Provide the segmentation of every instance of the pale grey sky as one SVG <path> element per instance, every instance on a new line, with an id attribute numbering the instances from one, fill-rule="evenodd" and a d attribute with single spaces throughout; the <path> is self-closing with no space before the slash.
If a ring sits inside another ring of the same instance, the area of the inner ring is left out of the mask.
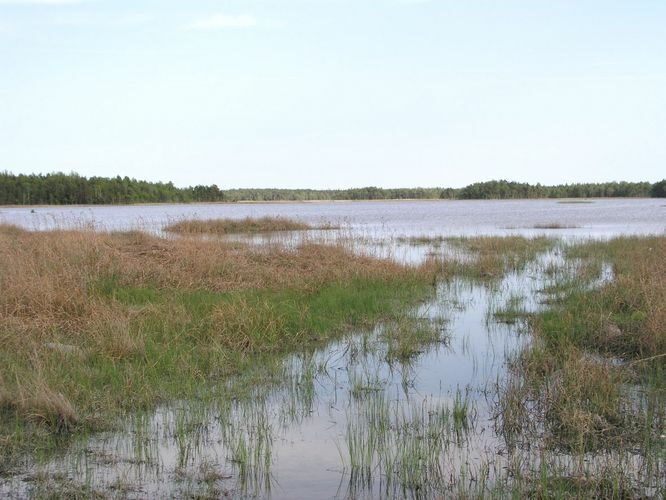
<path id="1" fill-rule="evenodd" d="M 662 179 L 666 175 L 666 4 L 663 0 L 490 1 L 386 0 L 190 0 L 0 0 L 0 169 L 18 173 L 75 171 L 83 175 L 124 176 L 188 185 L 217 183 L 220 187 L 359 187 L 460 186 L 473 182 L 500 178 L 537 183 Z"/>

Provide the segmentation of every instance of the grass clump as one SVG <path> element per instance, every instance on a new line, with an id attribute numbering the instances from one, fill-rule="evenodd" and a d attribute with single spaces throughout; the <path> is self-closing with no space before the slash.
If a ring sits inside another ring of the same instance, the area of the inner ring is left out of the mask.
<path id="1" fill-rule="evenodd" d="M 492 312 L 492 319 L 497 322 L 512 325 L 527 318 L 529 314 L 526 309 L 524 303 L 524 297 L 520 295 L 511 295 L 508 299 L 505 305 L 501 308 Z"/>
<path id="2" fill-rule="evenodd" d="M 526 495 L 531 498 L 584 498 L 607 499 L 621 499 L 642 498 L 637 488 L 631 486 L 630 482 L 618 470 L 608 470 L 598 474 L 582 474 L 563 476 L 544 476 L 532 481 L 533 485 L 528 485 Z"/>
<path id="3" fill-rule="evenodd" d="M 248 246 L 215 241 L 158 238 L 141 233 L 97 233 L 90 231 L 57 231 L 36 233 L 1 227 L 0 234 L 0 440 L 4 460 L 23 450 L 49 446 L 49 437 L 105 428 L 126 412 L 151 407 L 162 401 L 212 396 L 215 383 L 266 357 L 322 343 L 348 327 L 372 324 L 382 318 L 390 318 L 430 291 L 434 267 L 407 267 L 391 261 L 358 255 L 346 247 L 306 244 L 294 249 L 278 248 L 255 250 Z"/>
<path id="4" fill-rule="evenodd" d="M 556 342 L 559 336 L 555 333 L 563 330 L 569 333 L 568 337 L 577 345 L 630 361 L 634 361 L 655 356 L 666 355 L 666 282 L 666 237 L 649 238 L 619 238 L 606 243 L 595 242 L 573 247 L 568 252 L 568 258 L 577 258 L 592 262 L 607 261 L 611 263 L 615 278 L 601 288 L 593 291 L 573 291 L 563 303 L 560 310 L 555 309 L 550 313 L 544 313 L 539 321 L 551 341 Z M 565 312 L 563 325 L 558 325 L 554 316 Z M 666 359 L 656 358 L 653 366 L 664 365 Z"/>
<path id="5" fill-rule="evenodd" d="M 502 397 L 505 407 L 513 409 L 504 418 L 508 428 L 517 432 L 522 425 L 511 420 L 511 412 L 523 419 L 528 416 L 543 420 L 549 446 L 579 453 L 593 452 L 602 449 L 637 450 L 648 459 L 664 449 L 663 430 L 666 419 L 666 379 L 666 237 L 644 238 L 633 237 L 577 245 L 567 251 L 567 257 L 594 263 L 607 260 L 612 266 L 615 278 L 595 289 L 587 286 L 568 287 L 566 295 L 548 309 L 530 317 L 530 325 L 539 341 L 521 355 L 518 365 L 520 381 L 508 385 Z"/>
<path id="6" fill-rule="evenodd" d="M 520 236 L 509 236 L 505 237 L 463 237 L 446 239 L 448 243 L 464 252 L 464 259 L 455 259 L 448 269 L 448 274 L 462 276 L 470 279 L 491 280 L 499 279 L 508 272 L 521 270 L 530 262 L 534 260 L 538 255 L 552 248 L 555 244 L 556 240 L 544 237 L 527 238 Z"/>
<path id="7" fill-rule="evenodd" d="M 333 226 L 315 226 L 286 218 L 268 216 L 260 218 L 228 219 L 185 220 L 167 225 L 164 229 L 165 231 L 180 234 L 210 234 L 219 235 L 239 233 L 254 233 L 288 231 L 297 231 L 319 229 L 329 229 Z"/>
<path id="8" fill-rule="evenodd" d="M 428 318 L 412 317 L 408 315 L 383 325 L 380 338 L 386 343 L 386 352 L 385 359 L 390 364 L 395 363 L 408 364 L 437 344 L 447 344 L 449 340 L 449 335 L 446 331 L 446 322 L 440 319 L 434 320 Z"/>

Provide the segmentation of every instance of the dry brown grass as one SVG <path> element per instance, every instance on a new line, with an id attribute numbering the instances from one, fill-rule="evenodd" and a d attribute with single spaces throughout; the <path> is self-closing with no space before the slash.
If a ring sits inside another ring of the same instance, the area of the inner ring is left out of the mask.
<path id="1" fill-rule="evenodd" d="M 0 338 L 5 346 L 17 340 L 45 342 L 52 339 L 96 332 L 104 339 L 110 331 L 126 332 L 127 309 L 118 310 L 118 305 L 99 298 L 95 288 L 104 280 L 111 279 L 121 287 L 147 287 L 224 292 L 248 289 L 315 289 L 326 283 L 347 281 L 367 277 L 391 279 L 396 276 L 407 275 L 414 271 L 389 261 L 356 255 L 344 247 L 307 244 L 295 250 L 272 248 L 268 252 L 215 241 L 169 240 L 136 232 L 108 234 L 64 231 L 32 233 L 4 227 L 0 230 L 0 320 Z M 116 349 L 141 349 L 130 341 L 122 341 Z"/>
<path id="2" fill-rule="evenodd" d="M 181 234 L 215 234 L 220 235 L 236 233 L 253 233 L 286 231 L 294 231 L 316 229 L 328 229 L 332 226 L 314 226 L 301 222 L 285 218 L 277 217 L 272 217 L 252 218 L 248 217 L 243 219 L 219 219 L 197 220 L 185 220 L 171 224 L 165 227 L 165 231 Z"/>
<path id="3" fill-rule="evenodd" d="M 33 377 L 19 381 L 13 390 L 9 390 L 5 385 L 3 378 L 0 378 L 0 410 L 11 410 L 26 420 L 40 424 L 45 424 L 57 431 L 69 431 L 78 423 L 78 416 L 72 404 L 63 394 L 51 388 L 38 371 Z"/>
<path id="4" fill-rule="evenodd" d="M 367 280 L 376 283 L 396 283 L 400 280 L 417 281 L 434 272 L 434 267 L 411 268 L 389 261 L 358 255 L 346 247 L 308 244 L 292 249 L 271 247 L 261 249 L 218 241 L 159 238 L 138 232 L 118 233 L 98 233 L 91 231 L 56 231 L 36 233 L 0 225 L 0 418 L 4 409 L 30 422 L 47 424 L 54 429 L 69 429 L 81 420 L 79 403 L 86 408 L 86 420 L 94 410 L 151 403 L 160 397 L 153 381 L 176 369 L 183 379 L 206 380 L 207 370 L 222 371 L 210 360 L 193 359 L 204 350 L 245 351 L 280 350 L 285 315 L 274 307 L 283 303 L 257 300 L 246 302 L 239 293 L 275 293 L 287 290 L 301 297 L 332 285 Z M 202 293 L 201 305 L 189 305 L 187 297 Z M 299 337 L 291 317 L 291 342 Z M 98 387 L 96 379 L 114 388 Z M 298 314 L 309 314 L 302 303 Z M 116 294 L 135 293 L 139 299 Z M 172 342 L 179 348 L 168 354 Z M 205 301 L 212 295 L 215 307 Z M 222 295 L 234 298 L 224 302 Z"/>
<path id="5" fill-rule="evenodd" d="M 327 283 L 371 276 L 388 278 L 412 272 L 393 262 L 356 255 L 344 247 L 307 244 L 295 250 L 271 248 L 269 252 L 212 241 L 172 240 L 149 236 L 138 232 L 108 234 L 58 231 L 43 233 L 22 232 L 7 227 L 0 229 L 0 322 L 13 323 L 10 329 L 31 330 L 31 336 L 47 337 L 55 328 L 74 334 L 86 330 L 93 321 L 111 328 L 119 317 L 110 304 L 102 304 L 93 291 L 101 279 L 113 278 L 119 286 L 169 288 L 184 290 L 204 289 L 217 292 L 256 288 L 261 289 L 278 289 L 283 288 L 312 289 Z"/>

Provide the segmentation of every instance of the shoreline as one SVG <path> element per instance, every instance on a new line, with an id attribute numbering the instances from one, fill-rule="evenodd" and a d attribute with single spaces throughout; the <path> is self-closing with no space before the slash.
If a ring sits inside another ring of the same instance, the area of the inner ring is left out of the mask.
<path id="1" fill-rule="evenodd" d="M 400 199 L 377 199 L 355 200 L 268 200 L 264 201 L 252 200 L 205 202 L 154 202 L 119 204 L 52 204 L 30 205 L 0 205 L 0 209 L 28 209 L 57 207 L 62 208 L 123 207 L 161 206 L 172 205 L 186 206 L 201 205 L 285 205 L 308 204 L 330 204 L 353 203 L 373 203 L 390 202 L 394 203 L 409 202 L 525 202 L 550 201 L 561 204 L 578 204 L 593 203 L 606 200 L 612 201 L 623 200 L 660 200 L 660 198 L 646 197 L 591 197 L 587 198 L 533 198 L 487 199 L 410 198 Z"/>

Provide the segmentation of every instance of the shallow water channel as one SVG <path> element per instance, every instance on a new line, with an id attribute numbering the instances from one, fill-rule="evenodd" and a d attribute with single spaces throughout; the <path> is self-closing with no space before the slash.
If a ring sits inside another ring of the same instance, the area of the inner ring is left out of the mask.
<path id="1" fill-rule="evenodd" d="M 552 283 L 554 273 L 575 273 L 556 249 L 542 255 L 523 270 L 490 284 L 457 279 L 439 283 L 431 299 L 405 314 L 404 320 L 378 325 L 371 331 L 354 331 L 318 351 L 297 353 L 285 358 L 260 364 L 250 373 L 228 382 L 228 397 L 202 402 L 181 401 L 127 419 L 124 429 L 77 440 L 56 456 L 31 464 L 8 479 L 0 480 L 0 495 L 20 497 L 62 487 L 124 498 L 203 496 L 208 497 L 336 498 L 425 497 L 472 489 L 484 490 L 485 485 L 509 480 L 506 472 L 513 457 L 501 435 L 497 389 L 506 382 L 509 359 L 531 340 L 521 322 L 501 323 L 498 319 L 505 310 L 535 311 L 544 297 L 540 291 Z"/>

